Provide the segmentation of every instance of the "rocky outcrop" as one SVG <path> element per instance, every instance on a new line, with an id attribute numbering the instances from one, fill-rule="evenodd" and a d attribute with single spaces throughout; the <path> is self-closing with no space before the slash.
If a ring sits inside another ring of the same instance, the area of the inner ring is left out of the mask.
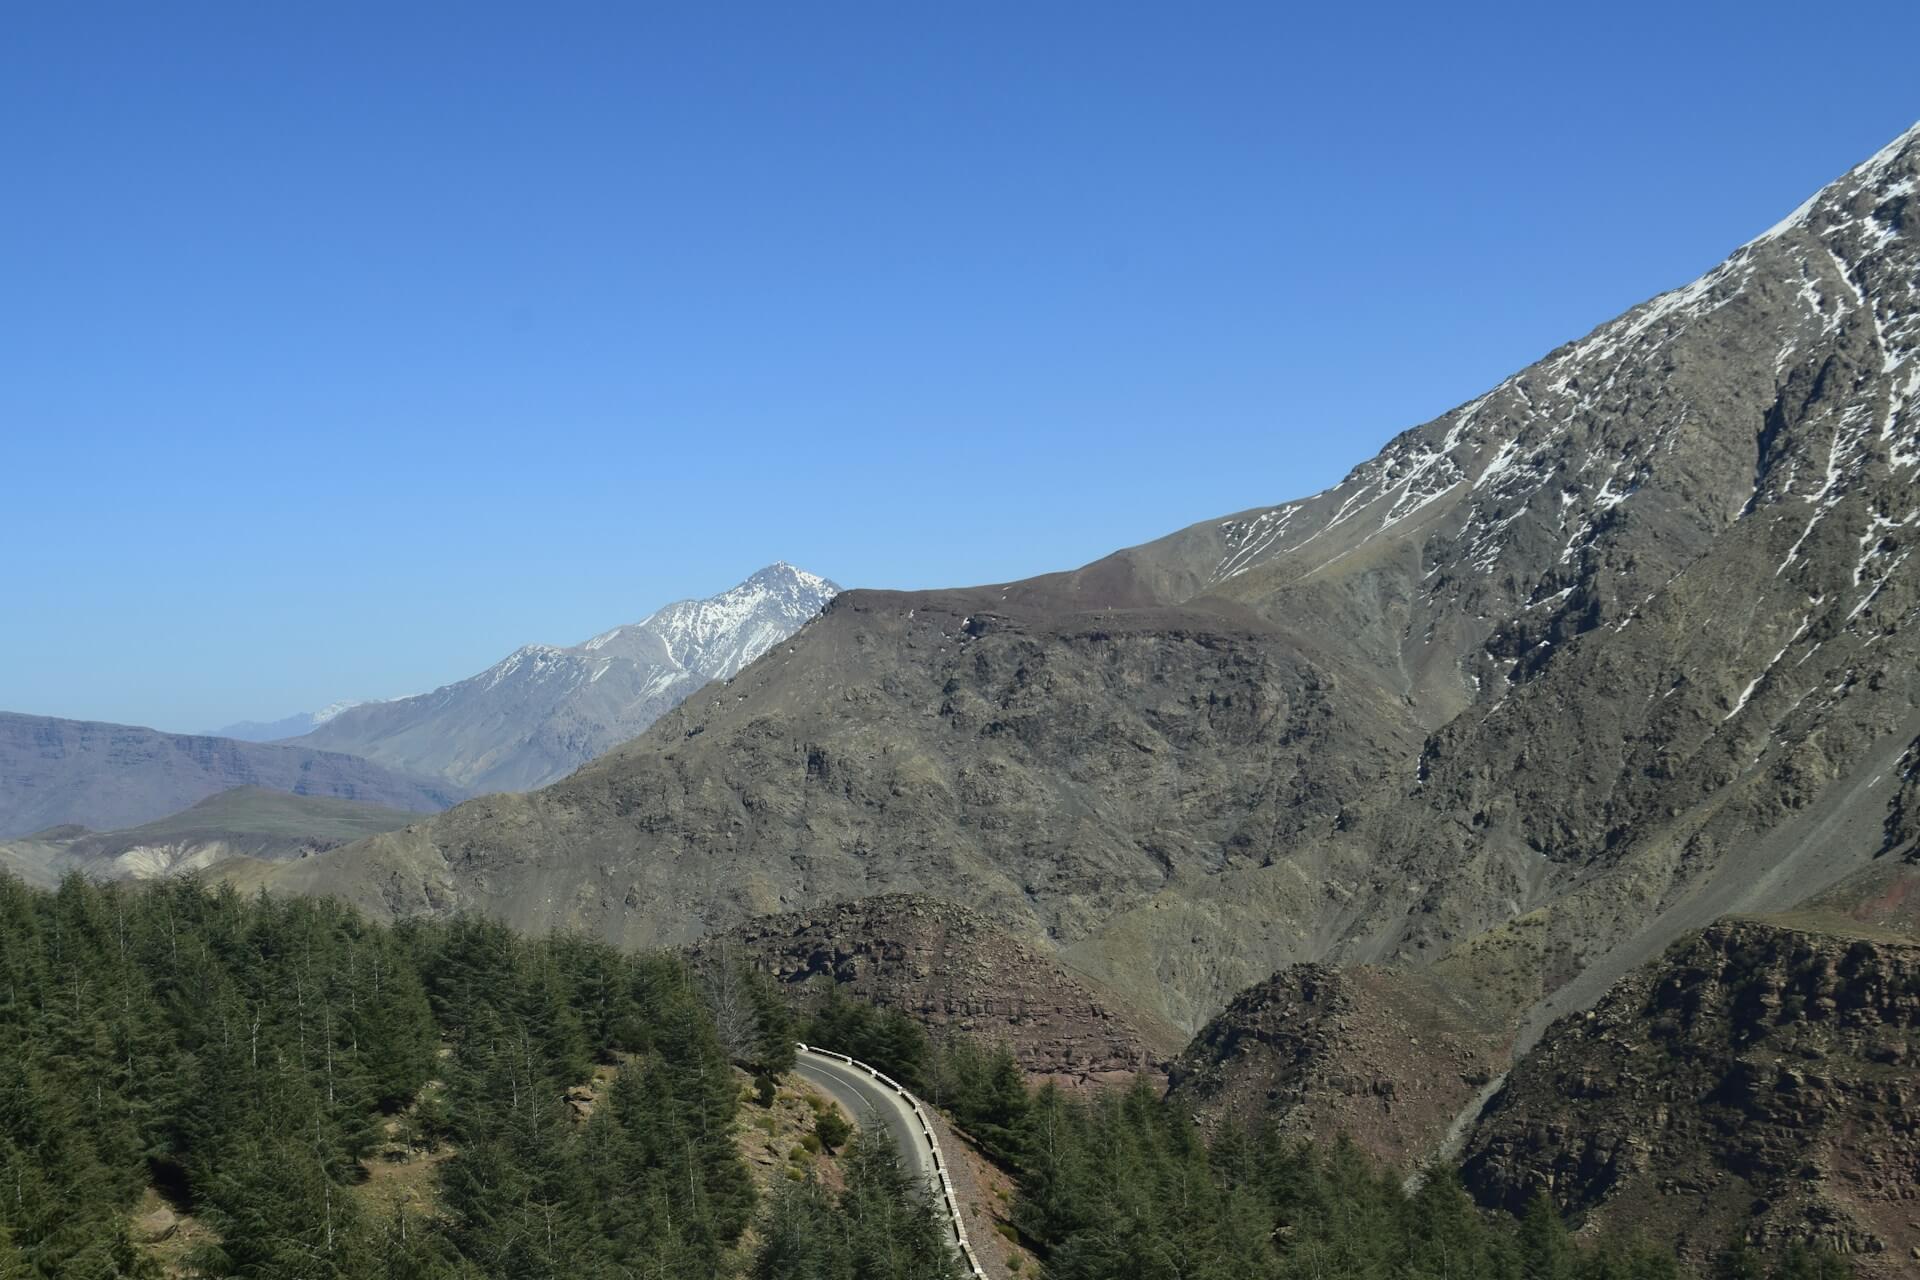
<path id="1" fill-rule="evenodd" d="M 1171 1069 L 1171 1100 L 1210 1127 L 1226 1119 L 1241 1125 L 1270 1118 L 1283 1133 L 1324 1141 L 1342 1132 L 1387 1164 L 1410 1170 L 1437 1148 L 1451 1121 L 1506 1065 L 1506 1031 L 1497 1020 L 1426 975 L 1400 970 L 1308 964 L 1291 967 L 1237 996 L 1181 1053 Z"/>
<path id="2" fill-rule="evenodd" d="M 952 1032 L 986 1044 L 1006 1044 L 1029 1075 L 1070 1085 L 1117 1083 L 1139 1073 L 1159 1077 L 1178 1035 L 1172 1029 L 1124 1008 L 1118 1000 L 970 910 L 924 897 L 888 895 L 748 921 L 691 949 L 707 958 L 737 953 L 788 986 L 833 983 L 866 1002 L 907 1013 L 936 1037 Z"/>
<path id="3" fill-rule="evenodd" d="M 1463 1170 L 1468 1186 L 1484 1204 L 1518 1210 L 1539 1190 L 1595 1229 L 1630 1228 L 1704 1258 L 1737 1236 L 1765 1246 L 1800 1240 L 1855 1255 L 1871 1274 L 1910 1274 L 1920 1235 L 1920 945 L 1890 936 L 1820 932 L 1756 919 L 1715 924 L 1619 982 L 1593 1010 L 1560 1020 L 1513 1072 L 1471 1139 Z"/>

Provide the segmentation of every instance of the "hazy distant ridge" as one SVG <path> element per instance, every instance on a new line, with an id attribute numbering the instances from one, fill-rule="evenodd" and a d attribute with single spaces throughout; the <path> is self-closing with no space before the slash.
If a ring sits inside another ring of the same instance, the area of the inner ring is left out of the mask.
<path id="1" fill-rule="evenodd" d="M 98 830 L 130 827 L 177 812 L 209 796 L 240 786 L 253 786 L 302 795 L 335 798 L 418 812 L 438 811 L 464 797 L 464 790 L 443 780 L 307 745 L 261 744 L 203 735 L 170 734 L 149 728 L 0 712 L 0 836 L 20 835 L 59 825 L 77 824 Z"/>

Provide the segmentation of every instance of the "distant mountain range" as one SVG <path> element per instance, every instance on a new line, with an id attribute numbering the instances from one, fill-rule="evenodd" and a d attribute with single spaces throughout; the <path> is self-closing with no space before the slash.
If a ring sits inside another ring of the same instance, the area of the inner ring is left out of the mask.
<path id="1" fill-rule="evenodd" d="M 306 734 L 323 725 L 345 710 L 364 704 L 365 700 L 338 701 L 316 712 L 302 712 L 274 721 L 241 721 L 207 731 L 209 736 L 230 738 L 245 741 L 268 742 L 282 741 Z"/>
<path id="2" fill-rule="evenodd" d="M 470 793 L 525 790 L 554 781 L 642 731 L 709 681 L 727 679 L 820 613 L 839 588 L 826 579 L 780 561 L 716 596 L 667 605 L 637 623 L 620 626 L 570 648 L 528 644 L 475 676 L 421 695 L 380 702 L 341 704 L 315 715 L 316 726 L 293 741 L 299 745 L 349 753 L 409 771 L 441 776 Z"/>
<path id="3" fill-rule="evenodd" d="M 478 675 L 423 695 L 384 701 L 345 701 L 278 721 L 230 724 L 223 735 L 172 734 L 140 727 L 0 713 L 0 838 L 66 825 L 114 831 L 159 819 L 233 787 L 258 787 L 299 795 L 343 799 L 405 811 L 436 811 L 480 790 L 530 788 L 565 775 L 594 756 L 636 735 L 711 679 L 725 679 L 816 616 L 838 588 L 817 575 L 777 562 L 715 597 L 677 602 L 569 649 L 529 644 Z"/>
<path id="4" fill-rule="evenodd" d="M 0 712 L 0 837 L 26 834 L 57 826 L 76 825 L 100 831 L 126 828 L 173 814 L 217 793 L 244 786 L 421 812 L 443 809 L 468 793 L 446 781 L 348 755 L 303 745 L 253 743 L 198 735 L 170 734 L 147 728 Z"/>
<path id="5" fill-rule="evenodd" d="M 94 879 L 150 879 L 244 858 L 269 861 L 310 855 L 371 834 L 393 830 L 420 819 L 421 814 L 348 800 L 296 795 L 252 785 L 219 792 L 174 815 L 122 830 L 96 833 L 79 826 L 59 826 L 0 844 L 0 870 L 10 871 L 29 883 L 49 886 L 69 871 L 79 871 Z"/>

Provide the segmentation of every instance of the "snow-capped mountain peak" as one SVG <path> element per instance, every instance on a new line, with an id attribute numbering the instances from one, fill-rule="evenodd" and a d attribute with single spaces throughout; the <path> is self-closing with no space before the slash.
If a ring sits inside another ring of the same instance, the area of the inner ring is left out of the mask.
<path id="1" fill-rule="evenodd" d="M 574 647 L 526 644 L 483 672 L 413 698 L 332 708 L 310 735 L 313 743 L 444 775 L 475 789 L 529 789 L 557 779 L 594 756 L 634 736 L 709 680 L 728 678 L 816 616 L 839 589 L 827 579 L 779 561 L 715 596 L 669 604 L 640 621 L 605 631 Z"/>
<path id="2" fill-rule="evenodd" d="M 1547 355 L 1474 400 L 1398 437 L 1329 491 L 1230 519 L 1219 525 L 1223 554 L 1211 577 L 1218 591 L 1258 592 L 1257 579 L 1300 582 L 1384 555 L 1387 544 L 1417 546 L 1423 575 L 1409 635 L 1439 623 L 1486 642 L 1497 673 L 1463 664 L 1461 691 L 1495 697 L 1505 683 L 1484 676 L 1541 667 L 1573 635 L 1602 626 L 1621 627 L 1732 522 L 1759 524 L 1780 580 L 1790 583 L 1823 540 L 1864 546 L 1846 601 L 1829 601 L 1846 627 L 1905 549 L 1880 531 L 1920 519 L 1909 496 L 1920 455 L 1920 129 L 1917 124 L 1693 282 L 1658 295 Z"/>
<path id="3" fill-rule="evenodd" d="M 604 656 L 649 657 L 661 652 L 676 668 L 711 679 L 728 678 L 815 616 L 840 589 L 831 581 L 781 561 L 762 569 L 738 585 L 710 598 L 675 602 L 654 612 L 642 621 L 605 632 L 579 646 L 580 651 Z"/>
<path id="4" fill-rule="evenodd" d="M 327 723 L 342 713 L 353 708 L 377 700 L 369 699 L 349 699 L 332 703 L 311 714 L 311 722 L 314 727 Z"/>

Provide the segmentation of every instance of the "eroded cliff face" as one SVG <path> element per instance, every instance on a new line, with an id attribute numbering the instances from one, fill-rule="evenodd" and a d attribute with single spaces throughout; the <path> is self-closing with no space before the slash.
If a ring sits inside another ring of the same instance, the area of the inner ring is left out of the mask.
<path id="1" fill-rule="evenodd" d="M 1463 1171 L 1469 1187 L 1483 1203 L 1519 1210 L 1537 1190 L 1595 1227 L 1638 1230 L 1704 1258 L 1736 1237 L 1769 1246 L 1804 1240 L 1855 1255 L 1870 1274 L 1911 1274 L 1920 1246 L 1920 944 L 1880 931 L 1830 932 L 1759 920 L 1731 920 L 1707 928 L 1615 985 L 1593 1010 L 1559 1020 L 1515 1070 L 1470 1140 Z"/>
<path id="2" fill-rule="evenodd" d="M 848 995 L 910 1015 L 935 1036 L 958 1033 L 983 1044 L 1007 1044 L 1029 1076 L 1078 1087 L 1117 1083 L 1139 1074 L 1160 1077 L 1179 1035 L 1171 1027 L 1139 1013 L 969 909 L 914 895 L 885 895 L 803 912 L 760 918 L 704 941 L 692 951 L 708 958 L 737 953 L 790 987 L 837 983 Z"/>
<path id="3" fill-rule="evenodd" d="M 1498 1020 L 1422 973 L 1362 966 L 1342 970 L 1309 963 L 1291 967 L 1237 996 L 1181 1053 L 1171 1068 L 1171 1099 L 1210 1128 L 1223 1121 L 1244 1124 L 1271 1118 L 1282 1133 L 1326 1141 L 1343 1132 L 1369 1153 L 1393 1166 L 1410 1169 L 1433 1149 L 1476 1093 L 1506 1067 L 1506 1032 Z"/>

